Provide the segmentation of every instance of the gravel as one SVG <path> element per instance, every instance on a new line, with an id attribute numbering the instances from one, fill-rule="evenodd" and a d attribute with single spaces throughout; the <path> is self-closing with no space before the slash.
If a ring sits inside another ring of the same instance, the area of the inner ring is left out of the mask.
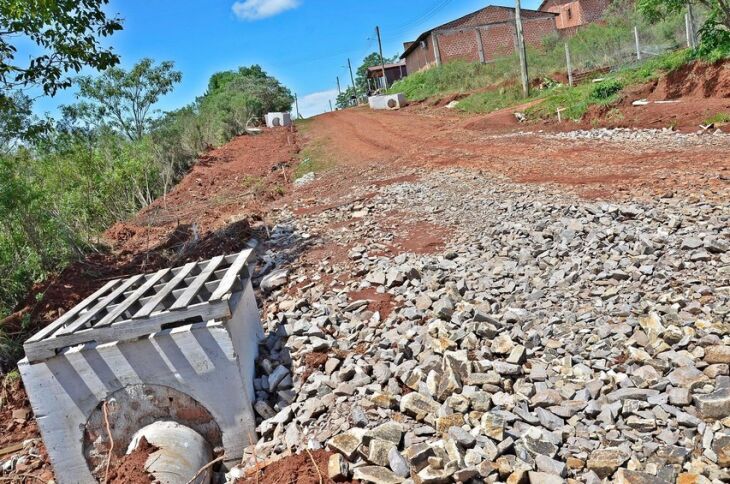
<path id="1" fill-rule="evenodd" d="M 295 217 L 288 207 L 279 212 L 263 261 L 289 270 L 287 281 L 267 286 L 265 322 L 266 339 L 262 342 L 256 384 L 259 442 L 255 448 L 259 458 L 324 447 L 337 452 L 328 469 L 332 478 L 353 478 L 375 483 L 500 482 L 677 482 L 727 482 L 730 463 L 730 205 L 674 197 L 622 203 L 581 200 L 541 186 L 520 185 L 466 170 L 418 172 L 418 181 L 360 188 L 353 196 L 374 192 L 371 198 Z M 427 255 L 396 250 L 398 225 L 386 223 L 391 214 L 407 211 L 409 220 L 449 227 L 447 245 Z M 368 288 L 391 300 L 394 308 L 386 318 L 371 304 L 355 303 L 348 294 Z M 342 256 L 305 264 L 298 255 L 322 246 L 342 252 Z"/>

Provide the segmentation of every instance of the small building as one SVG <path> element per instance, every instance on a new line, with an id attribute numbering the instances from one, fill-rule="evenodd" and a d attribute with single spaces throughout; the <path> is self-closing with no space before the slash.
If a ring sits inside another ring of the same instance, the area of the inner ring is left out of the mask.
<path id="1" fill-rule="evenodd" d="M 387 81 L 387 87 L 391 87 L 393 83 L 407 76 L 407 69 L 405 60 L 397 63 L 391 63 L 385 64 L 385 78 Z M 369 67 L 366 74 L 369 89 L 374 90 L 372 91 L 382 88 L 386 88 L 383 83 L 383 66 L 378 65 L 378 66 Z"/>
<path id="2" fill-rule="evenodd" d="M 404 52 L 400 59 L 405 60 L 407 73 L 412 73 L 426 68 L 455 60 L 464 60 L 472 62 L 484 62 L 516 52 L 515 10 L 511 7 L 495 6 L 488 6 L 484 8 L 424 32 L 414 41 L 404 43 Z M 539 45 L 546 36 L 557 34 L 555 18 L 559 15 L 553 12 L 525 9 L 521 9 L 525 42 L 529 45 Z"/>
<path id="3" fill-rule="evenodd" d="M 579 27 L 596 21 L 600 19 L 610 4 L 610 0 L 544 0 L 539 8 L 540 11 L 549 12 L 557 14 L 555 19 L 557 28 L 562 35 L 571 34 Z"/>

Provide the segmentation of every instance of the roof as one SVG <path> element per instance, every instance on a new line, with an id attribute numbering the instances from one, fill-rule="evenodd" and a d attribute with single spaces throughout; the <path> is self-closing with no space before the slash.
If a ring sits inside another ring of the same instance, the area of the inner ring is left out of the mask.
<path id="1" fill-rule="evenodd" d="M 181 267 L 163 269 L 156 272 L 112 280 L 25 342 L 24 349 L 30 363 L 54 356 L 58 350 L 71 346 L 92 342 L 97 344 L 134 339 L 177 326 L 199 322 L 228 319 L 231 314 L 229 299 L 241 286 L 241 277 L 249 277 L 247 266 L 253 250 L 249 249 L 227 256 L 222 255 L 206 261 L 189 263 Z"/>
<path id="2" fill-rule="evenodd" d="M 416 47 L 434 31 L 449 28 L 457 28 L 452 25 L 464 21 L 481 12 L 488 9 L 505 9 L 515 11 L 514 7 L 510 7 L 494 5 L 489 5 L 480 9 L 453 20 L 432 28 L 420 34 L 419 37 L 408 46 L 400 57 L 401 59 L 405 59 Z M 525 12 L 540 13 L 545 15 L 556 16 L 555 13 L 522 8 L 521 10 Z M 504 21 L 495 22 L 485 23 L 481 25 L 485 25 L 503 23 Z"/>
<path id="3" fill-rule="evenodd" d="M 406 62 L 403 61 L 396 63 L 387 63 L 384 65 L 385 69 L 389 69 L 405 67 L 405 63 Z M 370 72 L 378 71 L 382 70 L 383 66 L 379 65 L 375 66 L 372 66 L 367 69 Z"/>

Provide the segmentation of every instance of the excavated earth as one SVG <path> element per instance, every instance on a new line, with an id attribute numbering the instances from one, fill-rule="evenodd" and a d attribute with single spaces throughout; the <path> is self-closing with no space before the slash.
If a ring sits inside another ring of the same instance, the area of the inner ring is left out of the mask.
<path id="1" fill-rule="evenodd" d="M 549 129 L 528 125 L 493 130 L 478 117 L 464 117 L 441 107 L 430 110 L 380 113 L 357 109 L 321 115 L 293 132 L 283 129 L 239 138 L 206 156 L 166 197 L 105 234 L 111 249 L 75 266 L 44 287 L 47 297 L 28 306 L 39 326 L 51 320 L 108 278 L 235 250 L 252 238 L 259 239 L 260 268 L 284 270 L 286 275 L 259 273 L 259 300 L 266 332 L 256 379 L 259 443 L 248 450 L 243 463 L 226 477 L 243 482 L 408 481 L 427 483 L 476 480 L 491 482 L 723 482 L 730 479 L 730 328 L 730 197 L 730 135 L 719 133 L 676 132 L 664 129 Z M 0 476 L 22 480 L 18 464 L 31 465 L 47 481 L 50 470 L 29 408 L 19 385 L 1 403 Z M 331 167 L 306 184 L 291 184 L 300 147 L 312 147 Z M 293 378 L 268 378 L 279 365 Z"/>

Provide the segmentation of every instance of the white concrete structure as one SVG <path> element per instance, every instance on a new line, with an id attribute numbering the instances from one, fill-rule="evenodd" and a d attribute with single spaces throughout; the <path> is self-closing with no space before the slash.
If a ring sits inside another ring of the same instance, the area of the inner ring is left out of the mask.
<path id="1" fill-rule="evenodd" d="M 407 106 L 407 101 L 405 95 L 401 93 L 393 94 L 372 96 L 368 98 L 370 108 L 374 110 L 395 110 Z"/>
<path id="2" fill-rule="evenodd" d="M 109 443 L 104 414 L 111 423 L 115 452 L 123 454 L 137 431 L 156 421 L 178 422 L 203 436 L 217 454 L 224 450 L 229 464 L 240 460 L 244 449 L 255 437 L 255 419 L 252 408 L 254 368 L 258 342 L 263 335 L 248 268 L 251 249 L 240 253 L 143 275 L 112 281 L 25 343 L 26 358 L 20 362 L 19 368 L 59 483 L 94 483 L 92 472 L 104 465 Z"/>
<path id="3" fill-rule="evenodd" d="M 290 113 L 272 112 L 265 115 L 266 124 L 268 128 L 281 127 L 291 126 L 291 117 Z"/>

